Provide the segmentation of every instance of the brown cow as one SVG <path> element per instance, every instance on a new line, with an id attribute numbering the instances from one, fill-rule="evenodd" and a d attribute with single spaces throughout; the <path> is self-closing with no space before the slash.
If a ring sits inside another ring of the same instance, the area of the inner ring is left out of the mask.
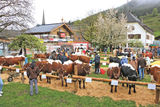
<path id="1" fill-rule="evenodd" d="M 18 64 L 16 65 L 20 64 L 21 61 L 24 61 L 25 58 L 23 57 L 13 57 L 9 58 L 3 58 L 5 59 L 5 63 L 2 65 L 8 66 L 16 64 Z"/>
<path id="2" fill-rule="evenodd" d="M 69 59 L 74 62 L 75 61 L 79 59 L 79 56 L 77 55 L 70 55 Z"/>
<path id="3" fill-rule="evenodd" d="M 34 54 L 34 59 L 41 58 L 46 59 L 47 58 L 45 54 Z"/>
<path id="4" fill-rule="evenodd" d="M 153 77 L 156 82 L 160 84 L 160 66 L 152 66 L 150 69 L 150 73 Z"/>
<path id="5" fill-rule="evenodd" d="M 68 74 L 73 74 L 75 69 L 74 68 L 77 64 L 78 75 L 83 76 L 87 76 L 85 75 L 89 74 L 90 70 L 90 68 L 89 64 L 83 64 L 85 63 L 81 64 L 73 63 L 71 64 L 66 65 L 64 64 L 63 66 L 60 70 L 60 78 L 62 78 L 62 87 L 63 85 L 63 78 L 64 76 L 68 76 Z M 81 80 L 79 80 L 79 88 L 81 88 Z M 83 80 L 83 88 L 85 88 L 85 80 Z M 66 82 L 66 86 L 67 88 L 67 84 Z"/>
<path id="6" fill-rule="evenodd" d="M 150 73 L 153 77 L 156 82 L 156 83 L 160 84 L 160 66 L 158 65 L 153 65 L 150 69 Z M 159 90 L 155 90 L 157 91 L 155 102 L 156 103 L 158 103 L 159 99 L 159 93 L 160 95 Z"/>
<path id="7" fill-rule="evenodd" d="M 115 66 L 116 67 L 112 67 L 108 68 L 107 72 L 107 76 L 108 75 L 110 79 L 114 79 L 118 80 L 120 76 L 120 68 Z M 111 85 L 111 93 L 113 93 L 113 85 Z M 117 86 L 115 86 L 115 92 L 117 92 Z M 108 83 L 111 84 L 111 82 Z M 113 64 L 113 63 L 112 62 L 112 64 Z"/>
<path id="8" fill-rule="evenodd" d="M 79 60 L 85 63 L 89 63 L 90 61 L 90 57 L 81 55 L 79 56 Z"/>

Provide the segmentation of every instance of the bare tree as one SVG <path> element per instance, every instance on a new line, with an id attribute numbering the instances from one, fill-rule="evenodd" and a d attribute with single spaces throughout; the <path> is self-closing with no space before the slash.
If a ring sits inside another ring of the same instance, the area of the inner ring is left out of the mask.
<path id="1" fill-rule="evenodd" d="M 33 10 L 32 5 L 32 0 L 0 0 L 0 32 L 4 30 L 5 29 L 23 29 L 28 27 L 28 24 L 33 22 L 32 11 Z"/>
<path id="2" fill-rule="evenodd" d="M 110 46 L 110 45 L 114 46 L 118 46 L 126 43 L 127 41 L 127 21 L 124 14 L 122 14 L 118 15 L 118 12 L 115 10 L 111 9 L 107 11 L 104 15 L 100 14 L 99 15 L 97 21 L 97 23 L 95 25 L 97 30 L 96 31 L 96 38 L 94 39 L 96 43 L 103 46 L 106 45 Z"/>

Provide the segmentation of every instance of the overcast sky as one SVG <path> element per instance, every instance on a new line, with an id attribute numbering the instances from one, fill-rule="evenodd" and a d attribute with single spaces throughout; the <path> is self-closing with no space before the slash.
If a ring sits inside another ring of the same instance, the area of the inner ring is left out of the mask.
<path id="1" fill-rule="evenodd" d="M 61 22 L 62 16 L 65 22 L 71 21 L 75 21 L 75 20 L 84 18 L 88 16 L 92 11 L 96 12 L 104 10 L 111 8 L 114 8 L 122 5 L 123 4 L 127 3 L 127 0 L 36 0 L 34 2 L 34 11 L 35 25 L 37 24 L 41 24 L 42 22 L 43 8 L 45 12 L 45 20 L 46 24 L 55 23 Z M 131 0 L 128 0 L 129 1 Z"/>

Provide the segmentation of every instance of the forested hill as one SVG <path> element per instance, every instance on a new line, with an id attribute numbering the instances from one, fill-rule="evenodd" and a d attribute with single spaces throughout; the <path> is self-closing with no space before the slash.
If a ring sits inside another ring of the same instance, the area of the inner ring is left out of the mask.
<path id="1" fill-rule="evenodd" d="M 160 35 L 160 0 L 132 0 L 127 3 L 117 8 L 120 13 L 122 12 L 125 13 L 129 11 L 143 21 L 143 23 L 150 27 L 154 32 L 155 37 Z M 74 22 L 74 24 L 90 24 L 93 20 L 95 21 L 97 17 L 97 16 L 99 13 L 96 14 L 95 14 L 81 20 L 81 21 L 79 20 Z M 158 15 L 154 16 L 153 17 L 152 12 L 155 7 L 158 11 Z M 104 11 L 100 13 L 103 13 L 102 14 L 106 12 Z"/>
<path id="2" fill-rule="evenodd" d="M 118 8 L 119 12 L 123 12 L 130 11 L 136 16 L 143 21 L 143 23 L 150 27 L 154 32 L 155 37 L 156 36 L 160 36 L 160 0 L 130 0 L 132 1 L 128 2 L 128 4 L 123 5 Z M 156 8 L 158 10 L 158 14 L 157 15 L 153 15 L 152 13 L 154 8 Z"/>
<path id="3" fill-rule="evenodd" d="M 156 8 L 157 8 L 160 13 L 160 0 L 132 0 L 126 4 L 122 5 L 123 6 L 118 7 L 118 10 L 121 12 L 125 12 L 129 10 L 130 11 L 135 15 L 139 17 L 139 16 L 143 16 L 149 14 L 151 14 L 153 9 Z"/>

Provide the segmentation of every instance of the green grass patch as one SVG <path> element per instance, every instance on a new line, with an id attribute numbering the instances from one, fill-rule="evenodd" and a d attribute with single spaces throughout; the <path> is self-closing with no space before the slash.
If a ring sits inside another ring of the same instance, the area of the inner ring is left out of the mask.
<path id="1" fill-rule="evenodd" d="M 158 32 L 154 32 L 154 35 L 155 37 L 160 36 L 160 31 L 156 31 Z"/>
<path id="2" fill-rule="evenodd" d="M 92 77 L 101 78 L 109 79 L 108 75 L 106 74 L 108 73 L 102 74 L 95 74 L 94 72 L 89 75 L 88 76 L 88 77 Z"/>
<path id="3" fill-rule="evenodd" d="M 160 16 L 156 16 L 154 17 L 150 15 L 146 16 L 143 16 L 143 23 L 150 27 L 154 32 L 155 37 L 159 35 L 160 35 Z"/>
<path id="4" fill-rule="evenodd" d="M 101 67 L 108 67 L 110 65 L 101 65 Z"/>
<path id="5" fill-rule="evenodd" d="M 151 78 L 150 75 L 145 74 L 144 77 L 144 79 L 138 81 L 145 82 L 151 82 Z"/>
<path id="6" fill-rule="evenodd" d="M 87 76 L 92 77 L 100 78 L 109 79 L 108 74 L 107 76 L 107 71 L 105 69 L 106 73 L 104 75 L 102 74 L 96 74 L 93 72 L 89 75 Z M 144 82 L 151 82 L 151 78 L 150 75 L 146 74 L 144 75 L 144 79 L 141 80 L 137 79 L 137 81 Z M 119 80 L 122 80 L 122 77 L 120 77 Z M 94 69 L 94 68 L 93 67 L 93 69 Z"/>
<path id="7" fill-rule="evenodd" d="M 108 97 L 97 98 L 93 97 L 85 96 L 78 96 L 74 94 L 67 92 L 61 92 L 49 89 L 48 88 L 38 87 L 39 89 L 39 94 L 37 95 L 30 96 L 29 93 L 29 85 L 18 83 L 10 83 L 6 85 L 5 84 L 3 90 L 4 94 L 3 97 L 0 97 L 0 107 L 134 107 L 136 106 L 135 102 L 131 101 L 122 100 L 120 101 L 115 101 Z"/>

